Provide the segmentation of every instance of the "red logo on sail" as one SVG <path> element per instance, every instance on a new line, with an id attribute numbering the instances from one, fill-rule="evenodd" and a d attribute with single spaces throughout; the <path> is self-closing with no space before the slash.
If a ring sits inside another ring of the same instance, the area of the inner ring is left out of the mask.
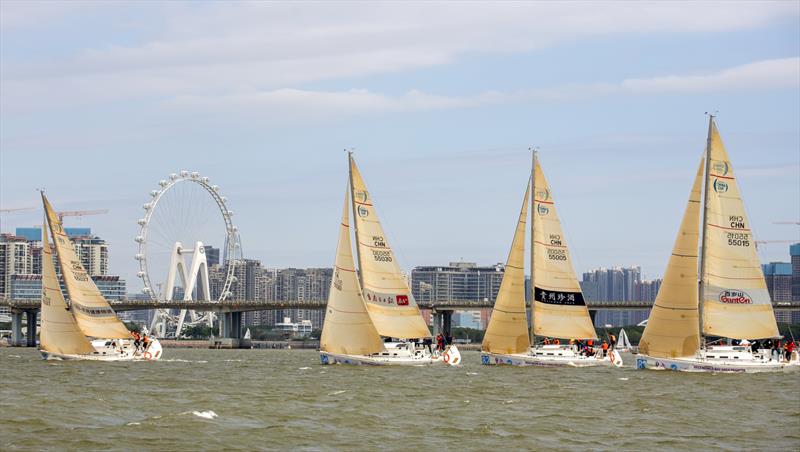
<path id="1" fill-rule="evenodd" d="M 404 295 L 397 295 L 396 298 L 396 302 L 398 306 L 405 306 L 409 305 L 409 300 L 408 296 Z"/>
<path id="2" fill-rule="evenodd" d="M 750 296 L 745 292 L 736 290 L 724 290 L 720 293 L 719 300 L 720 302 L 730 304 L 752 304 L 752 300 Z"/>

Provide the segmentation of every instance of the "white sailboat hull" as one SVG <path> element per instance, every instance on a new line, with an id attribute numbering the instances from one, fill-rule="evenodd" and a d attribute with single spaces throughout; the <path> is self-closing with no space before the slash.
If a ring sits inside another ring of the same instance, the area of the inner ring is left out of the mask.
<path id="1" fill-rule="evenodd" d="M 800 361 L 796 351 L 789 362 L 772 356 L 769 350 L 761 350 L 755 354 L 750 352 L 747 347 L 735 346 L 712 347 L 705 351 L 699 351 L 695 357 L 679 358 L 657 358 L 642 354 L 636 355 L 636 369 L 670 370 L 688 372 L 741 373 L 780 372 L 782 371 L 800 370 Z"/>
<path id="2" fill-rule="evenodd" d="M 147 350 L 136 349 L 133 345 L 132 341 L 123 341 L 120 347 L 119 341 L 105 340 L 101 339 L 92 341 L 92 345 L 95 349 L 95 352 L 91 354 L 63 354 L 44 350 L 40 350 L 43 359 L 48 360 L 76 360 L 99 361 L 155 361 L 161 358 L 163 349 L 160 343 L 157 339 L 151 339 L 151 342 Z M 112 346 L 113 341 L 116 346 Z"/>
<path id="3" fill-rule="evenodd" d="M 320 360 L 323 365 L 341 364 L 360 365 L 389 365 L 410 366 L 431 365 L 448 364 L 455 365 L 461 362 L 447 362 L 443 357 L 448 353 L 438 354 L 432 354 L 426 347 L 416 348 L 411 344 L 405 343 L 386 343 L 384 352 L 368 355 L 357 355 L 330 353 L 326 351 L 320 350 Z M 460 361 L 460 353 L 457 360 Z"/>
<path id="4" fill-rule="evenodd" d="M 546 345 L 531 348 L 527 353 L 513 354 L 501 354 L 486 352 L 481 352 L 481 362 L 485 365 L 506 365 L 552 367 L 571 367 L 622 366 L 622 360 L 618 353 L 610 351 L 606 357 L 602 357 L 602 351 L 596 356 L 589 357 L 578 354 L 570 346 Z"/>

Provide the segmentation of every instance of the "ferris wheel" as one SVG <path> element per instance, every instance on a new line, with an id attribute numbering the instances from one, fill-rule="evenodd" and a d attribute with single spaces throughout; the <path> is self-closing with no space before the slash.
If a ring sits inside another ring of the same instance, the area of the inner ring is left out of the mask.
<path id="1" fill-rule="evenodd" d="M 144 284 L 143 293 L 155 301 L 194 300 L 223 301 L 230 296 L 231 285 L 236 281 L 235 268 L 241 257 L 241 246 L 238 228 L 232 222 L 233 212 L 227 207 L 227 199 L 221 195 L 219 186 L 211 184 L 209 179 L 196 172 L 183 171 L 170 174 L 168 179 L 159 181 L 159 188 L 150 192 L 150 200 L 142 206 L 145 212 L 144 217 L 138 220 L 140 231 L 135 240 L 139 245 L 139 250 L 135 257 L 141 267 L 137 275 Z M 162 338 L 172 334 L 168 330 L 174 325 L 174 336 L 179 337 L 184 327 L 202 324 L 213 325 L 214 315 L 210 312 L 201 313 L 183 310 L 158 309 L 151 325 L 151 333 Z M 190 258 L 191 262 L 187 264 L 185 258 Z"/>

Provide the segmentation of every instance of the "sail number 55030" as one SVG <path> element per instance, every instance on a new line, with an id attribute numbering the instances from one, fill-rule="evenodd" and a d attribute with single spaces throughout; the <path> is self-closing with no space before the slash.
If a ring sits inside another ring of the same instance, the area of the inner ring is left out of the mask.
<path id="1" fill-rule="evenodd" d="M 374 260 L 378 262 L 392 262 L 392 260 L 391 251 L 385 250 L 374 250 L 373 248 L 372 252 Z"/>

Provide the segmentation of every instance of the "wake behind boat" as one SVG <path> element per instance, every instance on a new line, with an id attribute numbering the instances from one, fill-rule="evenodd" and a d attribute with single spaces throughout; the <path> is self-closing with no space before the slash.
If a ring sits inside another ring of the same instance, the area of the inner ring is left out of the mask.
<path id="1" fill-rule="evenodd" d="M 602 348 L 595 348 L 596 334 L 572 266 L 571 260 L 550 189 L 534 151 L 532 176 L 529 180 L 500 288 L 482 344 L 481 363 L 555 367 L 559 366 L 584 367 L 603 365 L 622 366 L 621 356 L 605 344 Z M 533 327 L 529 330 L 525 302 L 524 249 L 529 195 L 531 206 L 531 257 L 533 301 L 532 316 Z M 537 343 L 536 336 L 543 337 L 542 343 Z"/>
<path id="2" fill-rule="evenodd" d="M 419 342 L 430 337 L 430 332 L 402 275 L 384 233 L 363 180 L 351 154 L 348 157 L 350 175 L 345 197 L 334 269 L 320 343 L 321 364 L 414 365 L 445 364 L 456 365 L 461 364 L 461 357 L 457 347 L 451 346 L 441 352 L 431 347 L 431 341 Z M 351 245 L 349 219 L 351 205 L 353 213 L 360 271 L 356 272 Z"/>
<path id="3" fill-rule="evenodd" d="M 710 116 L 706 150 L 698 168 L 688 203 L 663 281 L 640 342 L 636 366 L 640 369 L 668 369 L 682 371 L 740 373 L 769 372 L 800 368 L 796 350 L 787 360 L 767 349 L 749 346 L 749 339 L 780 339 L 772 305 L 756 251 L 753 237 L 730 161 L 712 116 Z M 698 243 L 701 229 L 703 233 L 698 273 Z M 706 344 L 705 336 L 717 337 L 716 345 Z M 744 342 L 738 345 L 728 345 L 732 340 Z M 705 206 L 700 225 L 700 207 Z"/>
<path id="4" fill-rule="evenodd" d="M 115 361 L 144 360 L 158 360 L 162 354 L 162 347 L 156 339 L 139 340 L 134 338 L 101 294 L 83 267 L 68 237 L 64 232 L 61 221 L 42 192 L 45 215 L 45 225 L 42 229 L 43 256 L 42 261 L 42 289 L 40 351 L 43 359 Z M 53 237 L 54 246 L 70 300 L 68 307 L 59 284 L 47 232 L 48 228 Z"/>

